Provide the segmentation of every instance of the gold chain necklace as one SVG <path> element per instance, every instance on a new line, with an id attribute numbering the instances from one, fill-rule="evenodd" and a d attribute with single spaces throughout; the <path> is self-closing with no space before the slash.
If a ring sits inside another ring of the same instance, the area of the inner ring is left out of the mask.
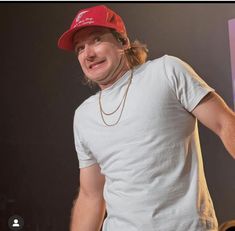
<path id="1" fill-rule="evenodd" d="M 104 112 L 101 101 L 101 97 L 102 91 L 99 92 L 99 105 L 101 117 L 105 125 L 110 126 L 115 126 L 119 121 L 122 115 L 123 110 L 125 105 L 127 95 L 130 85 L 132 81 L 133 75 L 133 68 L 131 71 L 131 75 L 129 79 L 127 87 L 123 97 L 120 103 L 116 109 L 112 112 L 108 113 Z M 105 120 L 103 114 L 107 115 L 108 116 L 114 114 L 120 107 L 122 103 L 122 108 L 119 116 L 117 121 L 116 122 L 112 124 L 108 124 Z"/>

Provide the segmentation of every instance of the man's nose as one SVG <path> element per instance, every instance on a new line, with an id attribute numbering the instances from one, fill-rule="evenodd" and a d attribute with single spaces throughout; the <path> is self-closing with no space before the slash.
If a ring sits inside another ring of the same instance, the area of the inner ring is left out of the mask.
<path id="1" fill-rule="evenodd" d="M 87 59 L 91 59 L 95 57 L 95 51 L 92 45 L 87 45 L 89 44 L 85 45 L 85 56 Z"/>

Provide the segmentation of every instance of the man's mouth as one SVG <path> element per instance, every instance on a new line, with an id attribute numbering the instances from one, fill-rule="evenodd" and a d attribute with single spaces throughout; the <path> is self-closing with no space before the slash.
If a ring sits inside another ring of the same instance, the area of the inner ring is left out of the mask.
<path id="1" fill-rule="evenodd" d="M 100 60 L 102 61 L 93 62 L 93 63 L 89 65 L 89 69 L 93 69 L 97 67 L 105 62 L 105 60 Z"/>

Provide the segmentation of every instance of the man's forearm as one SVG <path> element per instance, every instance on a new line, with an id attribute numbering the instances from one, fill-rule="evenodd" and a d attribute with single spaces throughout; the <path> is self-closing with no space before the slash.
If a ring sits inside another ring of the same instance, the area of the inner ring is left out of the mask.
<path id="1" fill-rule="evenodd" d="M 220 136 L 227 150 L 235 160 L 235 113 L 231 111 L 230 114 L 230 116 L 228 116 L 228 119 L 224 121 L 224 125 L 221 132 L 221 136 Z"/>
<path id="2" fill-rule="evenodd" d="M 99 231 L 102 225 L 103 220 L 105 213 L 105 203 L 103 198 L 93 198 L 81 195 L 80 194 L 78 198 L 75 202 L 74 206 L 72 210 L 71 220 L 70 231 Z"/>

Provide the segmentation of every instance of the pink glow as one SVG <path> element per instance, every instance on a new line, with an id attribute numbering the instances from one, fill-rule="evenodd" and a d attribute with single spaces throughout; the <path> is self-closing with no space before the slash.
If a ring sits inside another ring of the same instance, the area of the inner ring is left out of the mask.
<path id="1" fill-rule="evenodd" d="M 233 91 L 234 109 L 235 107 L 235 19 L 232 19 L 228 21 L 229 29 L 229 34 L 230 50 L 230 55 L 231 63 L 232 75 Z"/>

